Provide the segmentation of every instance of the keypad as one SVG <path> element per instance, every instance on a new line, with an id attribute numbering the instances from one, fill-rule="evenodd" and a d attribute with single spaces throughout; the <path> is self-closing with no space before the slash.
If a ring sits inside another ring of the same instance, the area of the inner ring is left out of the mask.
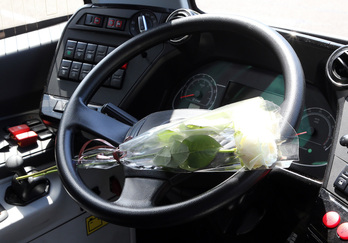
<path id="1" fill-rule="evenodd" d="M 63 58 L 61 62 L 58 74 L 58 77 L 65 80 L 77 81 L 78 82 L 82 81 L 94 67 L 98 63 L 106 56 L 113 51 L 117 47 L 96 44 L 73 40 L 67 40 L 64 50 Z M 122 68 L 116 71 L 110 77 L 106 79 L 103 85 L 111 88 L 121 89 L 127 65 L 124 65 Z"/>

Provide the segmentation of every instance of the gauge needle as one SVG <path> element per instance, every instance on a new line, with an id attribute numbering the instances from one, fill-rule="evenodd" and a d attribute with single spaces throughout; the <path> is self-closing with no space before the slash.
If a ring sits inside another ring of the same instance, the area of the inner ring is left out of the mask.
<path id="1" fill-rule="evenodd" d="M 188 94 L 190 95 L 185 95 L 180 97 L 181 99 L 189 97 L 195 96 L 195 94 Z"/>
<path id="2" fill-rule="evenodd" d="M 297 136 L 307 134 L 307 131 L 303 131 L 305 132 L 298 133 L 296 134 Z"/>

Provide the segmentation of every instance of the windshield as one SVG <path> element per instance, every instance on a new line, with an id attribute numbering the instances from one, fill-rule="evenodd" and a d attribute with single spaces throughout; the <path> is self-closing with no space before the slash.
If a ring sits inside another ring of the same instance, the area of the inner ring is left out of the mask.
<path id="1" fill-rule="evenodd" d="M 258 20 L 268 25 L 276 27 L 322 35 L 327 35 L 333 37 L 344 39 L 348 39 L 348 1 L 340 0 L 333 0 L 329 1 L 319 0 L 296 0 L 286 1 L 264 0 L 217 0 L 213 1 L 209 0 L 196 0 L 196 4 L 198 8 L 207 13 L 224 13 L 241 15 Z"/>

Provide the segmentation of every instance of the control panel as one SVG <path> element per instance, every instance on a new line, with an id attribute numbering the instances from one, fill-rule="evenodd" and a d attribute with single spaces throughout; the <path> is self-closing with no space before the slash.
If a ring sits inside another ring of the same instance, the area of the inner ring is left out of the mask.
<path id="1" fill-rule="evenodd" d="M 42 99 L 40 112 L 42 119 L 50 123 L 50 126 L 54 131 L 58 126 L 59 121 L 71 96 L 81 81 L 85 79 L 88 74 L 95 69 L 98 64 L 108 55 L 129 39 L 136 35 L 155 27 L 160 24 L 164 23 L 171 10 L 158 8 L 134 9 L 129 5 L 115 7 L 107 6 L 94 6 L 92 7 L 87 5 L 72 16 L 65 29 L 60 40 L 48 79 L 48 82 Z M 129 60 L 120 67 L 115 67 L 115 70 L 105 78 L 105 80 L 91 99 L 89 106 L 90 108 L 100 110 L 103 105 L 109 103 L 119 106 L 124 102 L 130 92 L 136 87 L 138 82 L 142 80 L 149 68 L 159 57 L 163 51 L 165 44 L 161 44 L 151 48 L 148 50 Z"/>
<path id="2" fill-rule="evenodd" d="M 58 77 L 62 79 L 70 80 L 75 81 L 82 81 L 87 75 L 95 66 L 98 63 L 107 55 L 113 51 L 116 47 L 102 45 L 98 45 L 93 43 L 88 43 L 80 41 L 72 40 L 67 40 L 64 50 L 63 58 L 60 64 L 60 67 L 58 73 Z M 127 66 L 125 63 L 121 68 L 116 71 L 104 82 L 104 86 L 119 89 L 121 89 L 123 80 Z"/>
<path id="3" fill-rule="evenodd" d="M 335 136 L 337 141 L 333 148 L 332 162 L 330 164 L 324 179 L 323 186 L 320 190 L 319 195 L 314 206 L 308 229 L 308 236 L 312 241 L 310 242 L 346 242 L 348 238 L 348 157 L 347 141 L 348 127 L 345 125 L 348 118 L 348 101 L 345 99 L 341 105 L 342 109 L 342 117 L 341 124 L 340 129 Z"/>

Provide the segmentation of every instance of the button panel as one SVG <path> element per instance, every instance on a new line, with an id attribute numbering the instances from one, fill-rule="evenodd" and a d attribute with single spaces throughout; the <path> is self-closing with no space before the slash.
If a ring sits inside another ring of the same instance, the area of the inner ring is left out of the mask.
<path id="1" fill-rule="evenodd" d="M 115 17 L 106 16 L 91 14 L 87 14 L 85 20 L 84 24 L 86 25 L 95 27 L 104 28 L 104 27 L 108 29 L 123 31 L 125 29 L 126 23 L 126 19 Z M 105 21 L 105 26 L 104 24 Z"/>
<path id="2" fill-rule="evenodd" d="M 101 61 L 104 57 L 114 50 L 116 47 L 94 44 L 96 43 L 90 43 L 82 42 L 74 40 L 68 40 L 65 47 L 64 52 L 63 59 L 60 66 L 58 73 L 58 78 L 74 81 L 82 81 L 94 67 L 97 63 Z M 122 84 L 125 74 L 125 70 L 128 66 L 125 64 L 118 70 L 113 74 L 104 82 L 104 86 L 120 89 L 122 88 Z"/>
<path id="3" fill-rule="evenodd" d="M 334 183 L 334 187 L 339 191 L 345 195 L 348 196 L 348 186 L 347 188 L 348 180 L 348 166 L 346 166 L 342 171 L 340 174 L 336 179 Z"/>

